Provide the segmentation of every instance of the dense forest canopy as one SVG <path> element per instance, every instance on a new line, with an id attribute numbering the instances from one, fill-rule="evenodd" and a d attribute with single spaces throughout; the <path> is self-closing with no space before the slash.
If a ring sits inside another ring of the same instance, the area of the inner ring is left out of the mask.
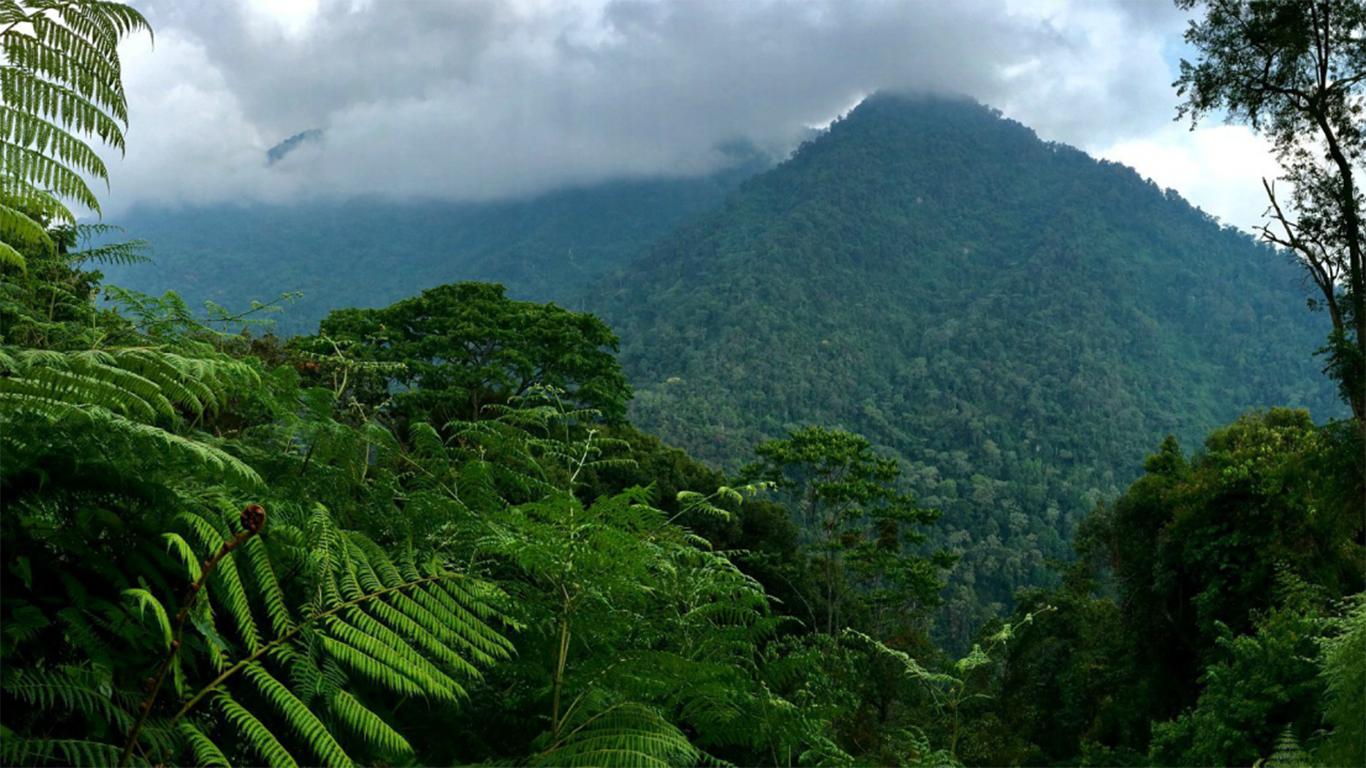
<path id="1" fill-rule="evenodd" d="M 198 313 L 175 293 L 154 296 L 107 284 L 102 269 L 140 261 L 144 248 L 74 216 L 109 174 L 94 146 L 122 149 L 128 120 L 117 43 L 148 28 L 133 8 L 92 0 L 0 0 L 0 548 L 0 765 L 412 765 L 669 766 L 722 765 L 1366 765 L 1366 438 L 1359 406 L 1360 135 L 1339 128 L 1363 103 L 1359 56 L 1330 53 L 1366 35 L 1366 6 L 1349 0 L 1186 1 L 1197 62 L 1182 69 L 1197 117 L 1222 104 L 1289 147 L 1281 159 L 1323 183 L 1276 213 L 1297 257 L 1255 245 L 1120 167 L 1094 161 L 967 101 L 879 96 L 628 266 L 611 263 L 631 239 L 605 238 L 599 269 L 620 268 L 592 286 L 536 270 L 585 294 L 607 317 L 524 300 L 498 284 L 460 280 L 335 308 L 298 336 L 262 333 L 259 308 Z M 1274 87 L 1307 93 L 1272 106 L 1247 100 L 1245 47 L 1272 52 Z M 1305 313 L 1295 270 L 1343 275 L 1324 292 L 1328 319 Z M 1332 134 L 1329 162 L 1316 166 L 1306 150 Z"/>
<path id="2" fill-rule="evenodd" d="M 962 554 L 945 613 L 949 637 L 962 646 L 994 607 L 1007 605 L 1015 589 L 1049 582 L 1051 560 L 1065 557 L 1073 527 L 1100 500 L 1112 497 L 1135 476 L 1147 451 L 1167 433 L 1189 442 L 1248 408 L 1281 404 L 1307 407 L 1324 418 L 1343 413 L 1313 356 L 1327 332 L 1322 318 L 1303 311 L 1305 295 L 1293 261 L 1226 227 L 1124 167 L 1094 160 L 1069 147 L 1042 142 L 1029 130 L 967 100 L 882 95 L 866 101 L 779 167 L 749 181 L 718 210 L 681 229 L 612 279 L 618 294 L 596 305 L 621 336 L 623 365 L 637 388 L 632 419 L 699 456 L 735 467 L 756 442 L 810 422 L 850 428 L 905 462 L 907 474 L 925 504 L 944 513 L 938 539 Z"/>
<path id="3" fill-rule="evenodd" d="M 119 218 L 120 238 L 146 241 L 152 263 L 110 267 L 109 274 L 119 285 L 157 295 L 173 289 L 195 307 L 208 300 L 231 308 L 294 293 L 275 315 L 277 333 L 306 333 L 331 309 L 381 306 L 453 279 L 501 282 L 516 298 L 574 304 L 589 286 L 685 220 L 718 204 L 740 181 L 768 166 L 768 158 L 752 148 L 735 146 L 727 153 L 732 165 L 704 177 L 624 180 L 547 193 L 534 199 L 475 203 L 367 200 L 302 203 L 284 206 L 257 204 L 172 207 L 140 206 Z"/>

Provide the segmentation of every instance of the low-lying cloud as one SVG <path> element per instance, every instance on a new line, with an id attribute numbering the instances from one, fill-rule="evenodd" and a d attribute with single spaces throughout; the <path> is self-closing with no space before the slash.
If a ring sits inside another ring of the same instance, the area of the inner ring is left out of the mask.
<path id="1" fill-rule="evenodd" d="M 1114 146 L 1126 148 L 1125 161 L 1142 165 L 1150 155 L 1169 165 L 1181 150 L 1172 148 L 1171 51 L 1184 22 L 1166 0 L 956 0 L 952 2 L 894 2 L 887 0 L 604 0 L 575 3 L 550 0 L 200 0 L 149 0 L 140 4 L 157 29 L 155 49 L 142 39 L 124 44 L 132 123 L 126 157 L 114 165 L 110 213 L 135 203 L 173 204 L 377 196 L 480 200 L 519 196 L 613 177 L 703 174 L 726 162 L 718 146 L 741 139 L 780 153 L 813 125 L 822 125 L 875 89 L 966 93 L 1035 128 L 1041 135 L 1102 154 Z M 322 138 L 302 143 L 268 165 L 266 151 L 287 137 L 317 128 Z"/>

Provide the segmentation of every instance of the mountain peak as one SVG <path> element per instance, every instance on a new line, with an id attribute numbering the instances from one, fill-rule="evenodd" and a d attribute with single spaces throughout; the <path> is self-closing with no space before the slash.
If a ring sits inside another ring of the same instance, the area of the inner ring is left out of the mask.
<path id="1" fill-rule="evenodd" d="M 1148 449 L 1172 432 L 1188 443 L 1247 409 L 1286 403 L 1340 411 L 1312 356 L 1325 330 L 1305 312 L 1299 274 L 1285 260 L 1120 166 L 1038 138 L 1032 130 L 968 98 L 877 94 L 774 169 L 749 180 L 718 211 L 679 231 L 604 286 L 601 307 L 622 340 L 622 363 L 638 388 L 633 421 L 698 455 L 732 466 L 744 461 L 754 444 L 806 423 L 858 431 L 909 466 L 923 501 L 944 511 L 948 538 L 963 548 L 979 594 L 950 604 L 950 611 L 1009 601 L 1016 588 L 1048 579 L 1047 558 L 1064 558 L 1072 524 L 1138 473 Z M 1035 552 L 1028 563 L 1003 552 Z M 971 538 L 994 530 L 992 541 Z"/>
<path id="2" fill-rule="evenodd" d="M 281 141 L 269 149 L 266 154 L 267 165 L 273 165 L 305 144 L 315 144 L 321 142 L 324 136 L 323 130 L 315 128 L 299 132 Z"/>

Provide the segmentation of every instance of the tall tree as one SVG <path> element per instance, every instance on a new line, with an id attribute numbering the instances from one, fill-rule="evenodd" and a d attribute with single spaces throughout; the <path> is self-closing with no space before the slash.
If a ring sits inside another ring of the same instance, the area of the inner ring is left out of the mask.
<path id="1" fill-rule="evenodd" d="M 867 626 L 886 631 L 889 614 L 905 619 L 934 604 L 942 584 L 941 573 L 953 560 L 943 551 L 928 558 L 915 554 L 911 548 L 925 539 L 919 527 L 937 520 L 938 512 L 918 507 L 913 497 L 899 488 L 901 470 L 896 460 L 878 456 L 864 437 L 835 429 L 808 427 L 790 432 L 786 438 L 764 442 L 756 448 L 758 460 L 743 471 L 744 478 L 772 483 L 794 511 L 810 554 L 821 570 L 820 583 L 826 635 L 833 635 L 848 623 L 848 597 L 861 597 Z"/>
<path id="2" fill-rule="evenodd" d="M 380 372 L 381 381 L 354 379 L 352 395 L 364 400 L 389 398 L 392 383 L 398 385 L 392 406 L 401 418 L 431 421 L 439 426 L 451 420 L 488 418 L 488 406 L 500 406 L 541 386 L 560 389 L 567 403 L 596 410 L 611 422 L 623 417 L 631 391 L 613 354 L 618 340 L 599 318 L 558 307 L 510 300 L 501 285 L 468 282 L 440 286 L 382 309 L 344 309 L 333 312 L 321 323 L 320 336 L 298 341 L 299 347 L 327 356 L 341 344 L 361 360 L 402 364 L 401 370 Z"/>
<path id="3" fill-rule="evenodd" d="M 1366 108 L 1366 4 L 1360 0 L 1175 0 L 1185 10 L 1203 9 L 1203 17 L 1192 21 L 1184 38 L 1199 54 L 1197 62 L 1182 61 L 1177 90 L 1185 99 L 1178 114 L 1196 120 L 1222 110 L 1227 120 L 1244 123 L 1271 140 L 1285 180 L 1294 187 L 1288 195 L 1278 191 L 1272 180 L 1262 180 L 1269 199 L 1269 222 L 1260 229 L 1266 240 L 1294 251 L 1319 290 L 1332 322 L 1328 371 L 1337 380 L 1359 426 L 1366 431 L 1366 268 L 1363 264 L 1363 196 L 1358 182 L 1366 154 L 1363 112 Z"/>

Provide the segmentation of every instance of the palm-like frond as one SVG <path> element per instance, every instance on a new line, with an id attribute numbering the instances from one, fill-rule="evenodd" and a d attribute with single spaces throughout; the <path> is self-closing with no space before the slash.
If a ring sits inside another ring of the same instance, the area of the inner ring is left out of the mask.
<path id="1" fill-rule="evenodd" d="M 133 32 L 150 29 L 140 13 L 119 3 L 96 0 L 28 0 L 22 4 L 12 1 L 4 4 L 0 48 L 5 57 L 0 66 L 0 214 L 0 262 L 24 269 L 23 248 L 54 248 L 53 238 L 44 230 L 50 224 L 73 224 L 76 218 L 65 202 L 69 200 L 98 213 L 100 203 L 85 178 L 107 181 L 107 168 L 85 138 L 94 139 L 123 151 L 127 109 L 117 48 L 120 39 Z"/>
<path id="2" fill-rule="evenodd" d="M 202 436 L 184 436 L 186 418 L 197 419 L 209 406 L 217 404 L 233 384 L 257 377 L 250 366 L 218 354 L 197 358 L 149 347 L 98 351 L 0 350 L 0 423 L 22 418 L 34 420 L 51 430 L 92 430 L 101 432 L 104 439 L 123 439 L 143 456 L 171 456 L 249 486 L 261 483 L 258 473 Z M 22 431 L 11 428 L 13 439 L 20 439 Z"/>
<path id="3" fill-rule="evenodd" d="M 697 764 L 703 756 L 683 733 L 654 710 L 642 705 L 629 703 L 612 706 L 585 718 L 568 730 L 534 758 L 533 765 L 574 767 L 617 768 L 667 768 Z"/>
<path id="4" fill-rule="evenodd" d="M 400 733 L 345 687 L 348 676 L 395 695 L 455 704 L 466 696 L 463 681 L 478 680 L 481 667 L 512 655 L 512 645 L 494 625 L 505 621 L 488 586 L 454 573 L 412 562 L 394 562 L 378 545 L 357 533 L 340 531 L 326 510 L 318 506 L 298 527 L 281 520 L 272 534 L 309 542 L 302 560 L 287 566 L 276 558 L 298 558 L 299 552 L 277 554 L 260 538 L 248 541 L 238 567 L 223 559 L 208 582 L 208 605 L 231 615 L 234 636 L 248 655 L 231 665 L 181 709 L 181 718 L 203 697 L 212 693 L 236 734 L 271 765 L 286 765 L 302 757 L 287 750 L 279 736 L 281 727 L 293 734 L 287 741 L 306 745 L 310 752 L 306 761 L 336 766 L 353 762 L 337 737 L 343 730 L 380 754 L 407 755 L 412 748 Z M 180 521 L 201 552 L 216 551 L 233 531 L 226 510 L 217 519 L 212 512 L 181 514 Z M 275 574 L 280 567 L 305 568 L 312 596 L 301 606 Z M 220 696 L 242 684 L 251 688 L 251 696 Z M 259 614 L 269 619 L 269 635 L 255 618 Z M 247 702 L 266 701 L 266 711 Z"/>

